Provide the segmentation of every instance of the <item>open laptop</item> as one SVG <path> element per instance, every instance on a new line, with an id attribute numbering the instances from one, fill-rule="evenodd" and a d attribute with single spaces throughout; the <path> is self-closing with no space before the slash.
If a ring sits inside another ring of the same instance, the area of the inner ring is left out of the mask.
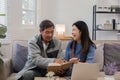
<path id="1" fill-rule="evenodd" d="M 71 80 L 97 80 L 98 76 L 99 76 L 100 66 L 98 63 L 80 63 L 78 64 L 74 64 L 72 72 Z"/>

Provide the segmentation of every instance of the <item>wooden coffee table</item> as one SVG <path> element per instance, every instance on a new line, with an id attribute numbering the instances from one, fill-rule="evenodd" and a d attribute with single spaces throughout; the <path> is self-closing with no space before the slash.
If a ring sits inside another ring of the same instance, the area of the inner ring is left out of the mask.
<path id="1" fill-rule="evenodd" d="M 48 78 L 46 77 L 35 77 L 35 80 L 48 80 Z M 58 80 L 67 80 L 64 78 L 58 78 L 60 79 L 55 79 Z"/>

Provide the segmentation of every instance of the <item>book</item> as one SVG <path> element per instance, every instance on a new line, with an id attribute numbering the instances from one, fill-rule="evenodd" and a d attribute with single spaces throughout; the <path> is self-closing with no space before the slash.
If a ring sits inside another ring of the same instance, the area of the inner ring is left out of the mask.
<path id="1" fill-rule="evenodd" d="M 66 62 L 62 64 L 56 63 L 49 63 L 48 66 L 47 71 L 49 71 L 47 72 L 52 71 L 56 73 L 58 69 L 59 70 L 62 69 L 62 70 L 66 71 L 65 70 L 69 69 L 72 64 L 71 62 Z"/>

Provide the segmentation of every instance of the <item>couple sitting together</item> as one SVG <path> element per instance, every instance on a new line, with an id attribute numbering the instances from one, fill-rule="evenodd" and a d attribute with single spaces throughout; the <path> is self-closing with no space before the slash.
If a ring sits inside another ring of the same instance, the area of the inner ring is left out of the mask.
<path id="1" fill-rule="evenodd" d="M 47 73 L 47 68 L 49 63 L 56 63 L 63 64 L 64 62 L 64 60 L 69 61 L 74 64 L 87 62 L 88 63 L 93 63 L 95 50 L 96 48 L 95 44 L 92 41 L 89 36 L 89 33 L 87 24 L 83 21 L 79 21 L 75 22 L 72 26 L 73 27 L 72 32 L 73 40 L 71 40 L 68 44 L 66 49 L 66 53 L 63 53 L 61 47 L 61 43 L 60 41 L 53 38 L 54 30 L 55 27 L 53 23 L 49 20 L 44 20 L 40 23 L 39 28 L 39 35 L 35 36 L 30 42 L 29 40 L 28 47 L 28 60 L 25 65 L 23 69 L 16 75 L 16 80 L 34 80 L 34 77 L 43 76 Z M 72 65 L 68 70 L 64 71 L 65 70 L 58 70 L 57 72 L 62 75 L 64 74 L 66 76 L 70 76 L 72 72 Z"/>

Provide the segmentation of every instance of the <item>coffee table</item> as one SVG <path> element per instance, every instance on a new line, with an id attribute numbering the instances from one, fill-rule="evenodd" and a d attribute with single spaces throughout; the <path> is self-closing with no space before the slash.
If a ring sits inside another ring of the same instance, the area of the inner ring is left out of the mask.
<path id="1" fill-rule="evenodd" d="M 46 77 L 35 77 L 35 80 L 48 80 L 48 78 Z M 59 77 L 61 78 L 57 79 L 55 80 L 67 80 L 64 78 Z"/>
<path id="2" fill-rule="evenodd" d="M 105 75 L 104 72 L 100 72 L 99 76 L 97 80 L 104 80 Z M 120 72 L 117 72 L 114 76 L 115 80 L 120 80 Z M 35 77 L 35 79 L 33 80 L 48 80 L 48 78 L 46 77 Z M 63 77 L 59 77 L 59 79 L 57 80 L 67 80 L 67 79 Z"/>
<path id="3" fill-rule="evenodd" d="M 46 77 L 35 77 L 35 80 L 48 80 L 48 78 Z M 60 79 L 55 79 L 58 80 L 68 80 L 65 78 L 58 78 Z M 104 80 L 104 78 L 102 77 L 100 77 L 96 80 Z"/>

